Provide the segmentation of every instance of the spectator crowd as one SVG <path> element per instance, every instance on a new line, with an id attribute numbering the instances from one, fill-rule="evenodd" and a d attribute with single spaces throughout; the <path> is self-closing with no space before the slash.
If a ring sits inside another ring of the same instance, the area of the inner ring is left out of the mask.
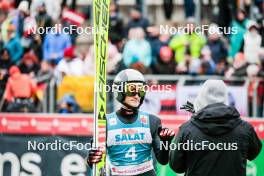
<path id="1" fill-rule="evenodd" d="M 109 40 L 107 72 L 111 76 L 126 68 L 132 68 L 138 70 L 144 74 L 197 75 L 217 75 L 227 77 L 237 76 L 264 77 L 264 2 L 252 1 L 250 6 L 256 8 L 248 9 L 248 3 L 236 8 L 230 12 L 231 20 L 222 19 L 221 23 L 216 20 L 201 19 L 202 24 L 210 26 L 208 31 L 214 31 L 214 33 L 204 32 L 198 32 L 194 29 L 199 25 L 193 16 L 195 8 L 193 2 L 185 1 L 186 20 L 181 25 L 186 27 L 184 31 L 179 31 L 175 34 L 160 33 L 160 25 L 150 21 L 142 12 L 142 8 L 135 6 L 129 12 L 129 18 L 127 23 L 116 1 L 111 1 L 110 7 Z M 95 61 L 93 45 L 90 45 L 88 50 L 84 52 L 78 51 L 77 38 L 81 36 L 76 33 L 67 34 L 60 31 L 60 26 L 64 27 L 71 25 L 84 26 L 90 20 L 89 9 L 77 9 L 75 0 L 69 7 L 66 1 L 34 0 L 0 0 L 0 97 L 2 97 L 0 108 L 7 111 L 29 111 L 34 111 L 34 107 L 43 99 L 43 92 L 52 78 L 56 78 L 57 82 L 61 82 L 65 75 L 77 76 L 94 75 L 95 71 L 94 65 Z M 35 33 L 33 29 L 54 27 L 55 32 L 51 31 L 41 34 Z M 221 24 L 228 24 L 224 27 L 233 27 L 237 32 L 225 34 Z M 172 27 L 175 23 L 170 18 L 169 9 L 167 9 L 165 14 L 167 21 Z M 77 16 L 85 22 L 71 18 L 65 13 Z M 65 111 L 65 101 L 61 112 L 67 112 L 77 108 L 69 108 Z M 63 99 L 75 102 L 71 95 Z"/>

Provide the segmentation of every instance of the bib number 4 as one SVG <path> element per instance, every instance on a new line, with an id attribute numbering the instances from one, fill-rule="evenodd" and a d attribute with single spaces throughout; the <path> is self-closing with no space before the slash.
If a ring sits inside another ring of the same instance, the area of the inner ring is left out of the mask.
<path id="1" fill-rule="evenodd" d="M 125 156 L 126 158 L 130 158 L 134 161 L 135 160 L 137 156 L 136 152 L 135 147 L 131 147 L 128 151 Z"/>

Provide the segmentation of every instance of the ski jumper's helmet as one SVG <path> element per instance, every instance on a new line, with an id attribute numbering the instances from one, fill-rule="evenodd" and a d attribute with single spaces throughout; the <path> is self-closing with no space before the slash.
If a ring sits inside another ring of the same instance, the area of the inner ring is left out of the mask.
<path id="1" fill-rule="evenodd" d="M 115 78 L 113 83 L 116 91 L 117 93 L 117 95 L 116 99 L 122 104 L 130 108 L 135 109 L 135 108 L 132 107 L 124 103 L 125 98 L 130 92 L 127 91 L 126 87 L 127 85 L 135 83 L 136 84 L 141 83 L 142 86 L 146 85 L 144 76 L 138 71 L 133 69 L 126 69 L 121 71 L 120 71 Z M 146 93 L 143 86 L 143 89 L 140 91 L 139 96 L 141 97 L 139 106 L 136 109 L 137 109 L 140 107 L 144 100 L 145 94 Z"/>

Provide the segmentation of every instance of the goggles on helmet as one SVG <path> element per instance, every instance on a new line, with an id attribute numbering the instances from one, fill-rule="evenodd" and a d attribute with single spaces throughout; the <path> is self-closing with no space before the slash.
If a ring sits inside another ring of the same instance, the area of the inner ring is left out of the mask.
<path id="1" fill-rule="evenodd" d="M 133 96 L 138 95 L 140 97 L 144 97 L 146 93 L 144 86 L 142 83 L 128 83 L 125 85 L 125 89 L 124 94 L 127 96 Z"/>

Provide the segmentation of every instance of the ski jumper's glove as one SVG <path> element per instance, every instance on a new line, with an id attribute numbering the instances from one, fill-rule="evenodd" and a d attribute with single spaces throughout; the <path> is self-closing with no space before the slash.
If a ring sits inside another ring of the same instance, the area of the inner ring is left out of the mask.
<path id="1" fill-rule="evenodd" d="M 162 141 L 166 141 L 171 142 L 175 135 L 175 132 L 173 130 L 166 128 L 161 128 L 161 126 L 158 130 L 158 134 L 161 140 Z"/>
<path id="2" fill-rule="evenodd" d="M 103 153 L 101 148 L 92 148 L 89 152 L 88 157 L 87 155 L 86 163 L 91 167 L 93 166 L 91 165 L 101 162 Z"/>

